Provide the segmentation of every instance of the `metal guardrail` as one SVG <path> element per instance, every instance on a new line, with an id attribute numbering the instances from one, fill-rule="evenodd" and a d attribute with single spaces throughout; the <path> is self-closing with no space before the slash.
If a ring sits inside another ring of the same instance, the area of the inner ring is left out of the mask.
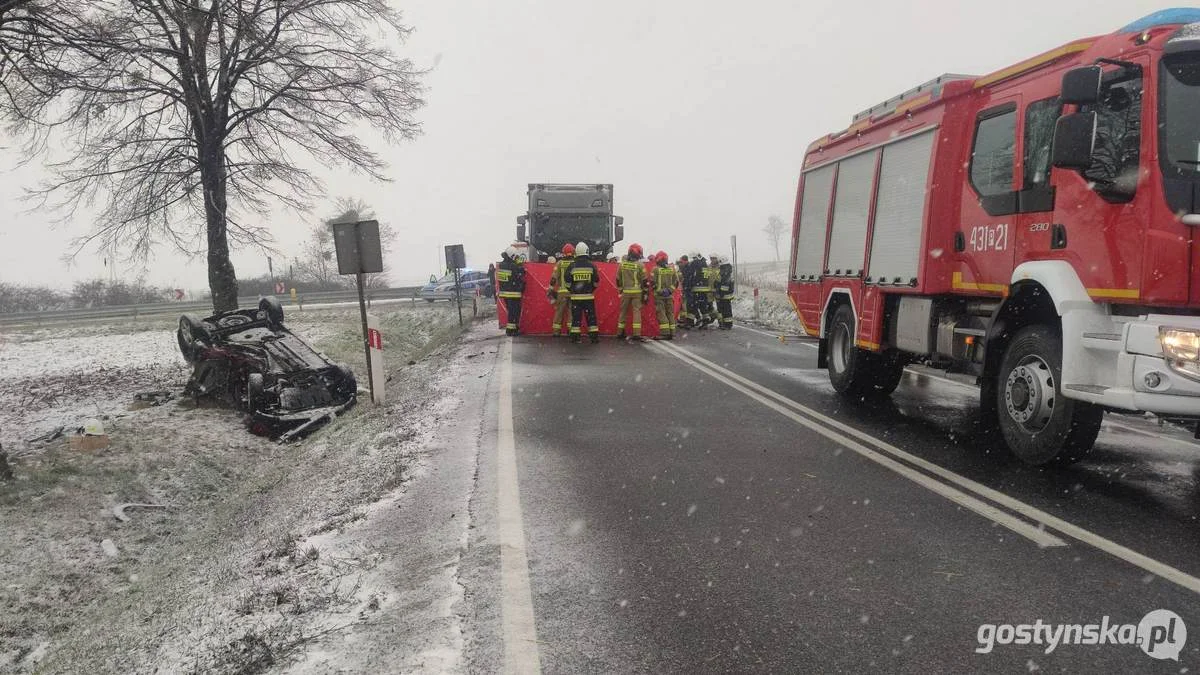
<path id="1" fill-rule="evenodd" d="M 0 313 L 0 326 L 6 326 L 30 324 L 36 325 L 94 319 L 155 316 L 191 313 L 207 316 L 212 313 L 212 303 L 207 301 L 200 301 L 148 303 L 148 304 L 46 311 L 40 312 Z M 303 293 L 299 295 L 300 305 L 348 302 L 358 302 L 357 290 Z M 368 302 L 375 300 L 413 299 L 421 287 L 413 286 L 367 291 Z M 245 296 L 238 299 L 239 307 L 255 307 L 262 296 Z M 287 305 L 290 296 L 278 296 Z"/>

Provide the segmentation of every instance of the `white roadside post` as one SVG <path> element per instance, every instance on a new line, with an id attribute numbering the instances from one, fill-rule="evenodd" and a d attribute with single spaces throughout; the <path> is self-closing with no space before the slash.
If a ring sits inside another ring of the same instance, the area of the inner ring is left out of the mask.
<path id="1" fill-rule="evenodd" d="M 372 402 L 378 405 L 384 403 L 386 377 L 383 362 L 383 340 L 380 328 L 380 321 L 378 316 L 367 314 L 369 356 L 370 364 L 369 373 Z"/>

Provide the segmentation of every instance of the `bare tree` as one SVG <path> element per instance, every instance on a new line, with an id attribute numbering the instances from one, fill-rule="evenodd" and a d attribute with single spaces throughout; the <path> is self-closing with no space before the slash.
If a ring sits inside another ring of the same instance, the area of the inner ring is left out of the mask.
<path id="1" fill-rule="evenodd" d="M 772 215 L 768 219 L 766 226 L 762 230 L 767 236 L 768 240 L 774 248 L 776 262 L 780 260 L 780 244 L 787 227 L 782 218 L 776 215 Z"/>
<path id="2" fill-rule="evenodd" d="M 190 253 L 206 250 L 211 299 L 217 311 L 236 308 L 237 280 L 229 255 L 231 244 L 268 244 L 270 235 L 252 219 L 280 204 L 306 211 L 311 197 L 322 194 L 320 180 L 300 162 L 305 154 L 317 165 L 341 164 L 382 180 L 386 164 L 373 145 L 360 139 L 357 131 L 369 127 L 390 142 L 414 137 L 421 129 L 412 116 L 421 105 L 418 70 L 393 50 L 410 32 L 386 0 L 51 0 L 73 19 L 69 30 L 54 39 L 56 79 L 52 91 L 26 90 L 21 109 L 36 113 L 41 126 L 28 125 L 28 130 L 62 129 L 71 148 L 66 157 L 52 164 L 57 177 L 38 192 L 70 218 L 78 204 L 102 203 L 94 231 L 77 242 L 76 253 L 89 243 L 115 244 L 130 257 L 145 259 L 155 244 L 166 241 Z M 50 136 L 37 134 L 30 148 L 39 150 Z"/>
<path id="3" fill-rule="evenodd" d="M 363 200 L 342 197 L 337 199 L 334 206 L 334 216 L 325 219 L 311 229 L 300 256 L 296 261 L 296 274 L 299 279 L 324 287 L 346 286 L 351 280 L 342 278 L 338 273 L 331 227 L 334 223 L 376 219 L 375 211 Z M 365 288 L 387 288 L 386 256 L 391 250 L 396 238 L 395 230 L 388 223 L 380 223 L 380 238 L 385 260 L 385 272 L 364 275 Z"/>
<path id="4" fill-rule="evenodd" d="M 61 33 L 65 25 L 63 13 L 57 11 L 56 0 L 0 0 L 0 112 L 15 118 L 21 118 L 24 111 L 16 104 L 22 92 L 46 92 L 45 80 L 57 74 L 57 67 L 46 57 L 47 37 Z"/>

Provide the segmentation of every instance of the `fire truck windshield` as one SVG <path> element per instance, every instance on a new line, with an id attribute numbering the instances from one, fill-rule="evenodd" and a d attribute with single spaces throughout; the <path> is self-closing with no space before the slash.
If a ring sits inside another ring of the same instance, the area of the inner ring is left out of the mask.
<path id="1" fill-rule="evenodd" d="M 610 242 L 610 217 L 605 214 L 547 214 L 537 220 L 537 226 L 531 234 L 531 244 L 540 251 L 550 253 L 556 252 L 566 243 L 588 242 L 589 246 L 598 249 L 607 249 Z"/>
<path id="2" fill-rule="evenodd" d="M 1164 58 L 1161 69 L 1162 91 L 1160 130 L 1162 137 L 1162 160 L 1165 168 L 1177 174 L 1200 175 L 1200 126 L 1196 120 L 1200 112 L 1200 53 L 1193 52 Z"/>

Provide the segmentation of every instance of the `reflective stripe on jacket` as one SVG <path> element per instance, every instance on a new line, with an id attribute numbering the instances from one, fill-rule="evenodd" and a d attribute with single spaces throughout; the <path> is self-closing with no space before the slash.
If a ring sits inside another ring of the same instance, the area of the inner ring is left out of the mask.
<path id="1" fill-rule="evenodd" d="M 679 274 L 674 268 L 667 266 L 661 266 L 654 269 L 654 290 L 656 295 L 665 297 L 673 294 L 679 283 Z"/>
<path id="2" fill-rule="evenodd" d="M 594 293 L 599 281 L 599 272 L 588 258 L 577 258 L 565 273 L 570 280 L 570 300 L 594 300 Z"/>
<path id="3" fill-rule="evenodd" d="M 617 287 L 623 294 L 632 295 L 640 295 L 644 287 L 646 280 L 645 267 L 641 262 L 624 258 L 619 265 L 616 283 Z"/>
<path id="4" fill-rule="evenodd" d="M 574 256 L 570 257 L 565 257 L 557 262 L 551 278 L 551 288 L 555 289 L 558 295 L 567 295 L 569 292 L 569 284 L 566 280 L 566 271 L 570 268 L 574 261 Z"/>
<path id="5" fill-rule="evenodd" d="M 521 298 L 525 285 L 525 268 L 509 259 L 505 259 L 497 266 L 496 277 L 499 285 L 498 296 L 502 298 Z"/>
<path id="6" fill-rule="evenodd" d="M 732 264 L 725 263 L 720 266 L 719 277 L 715 285 L 715 289 L 718 299 L 725 300 L 733 299 L 735 296 L 735 283 L 732 276 Z"/>

